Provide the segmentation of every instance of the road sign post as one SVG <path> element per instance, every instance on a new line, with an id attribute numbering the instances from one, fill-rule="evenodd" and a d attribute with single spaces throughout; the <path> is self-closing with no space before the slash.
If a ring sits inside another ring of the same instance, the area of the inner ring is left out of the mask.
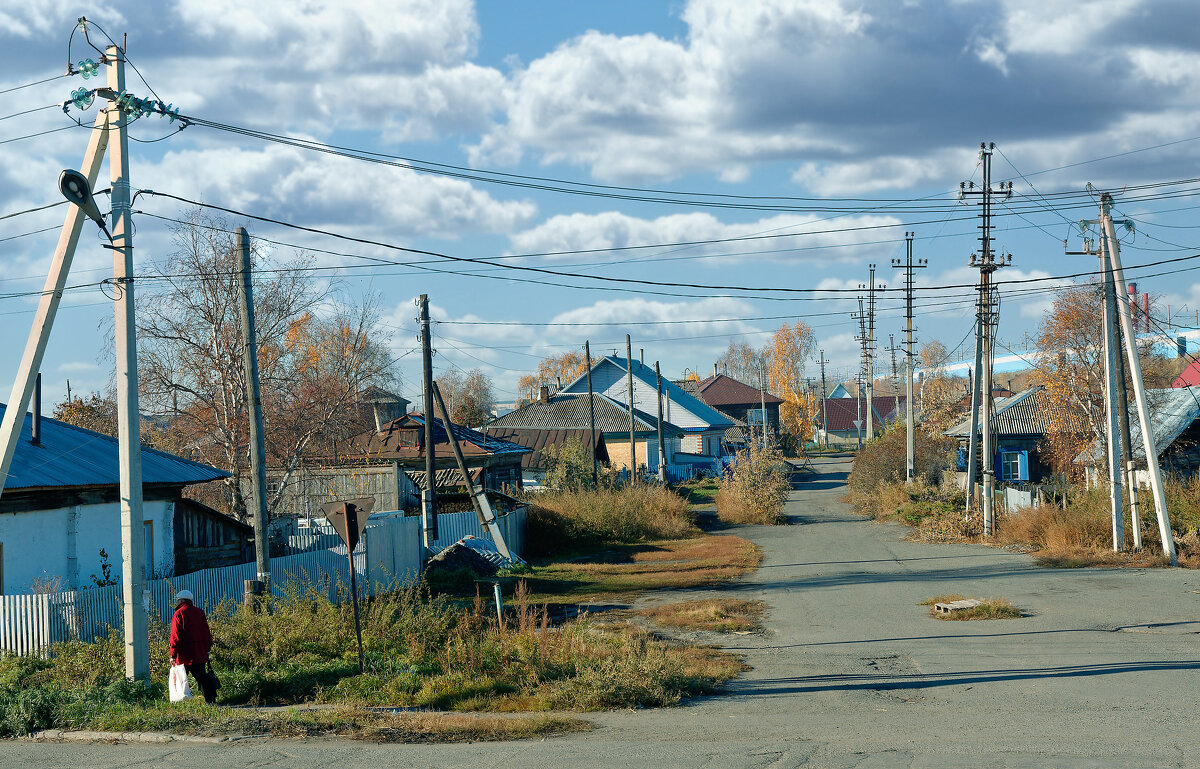
<path id="1" fill-rule="evenodd" d="M 326 503 L 321 506 L 328 520 L 347 547 L 354 619 L 360 666 L 360 674 L 365 671 L 356 575 L 353 559 L 353 551 L 359 542 L 374 504 L 374 498 L 359 498 L 357 499 Z"/>

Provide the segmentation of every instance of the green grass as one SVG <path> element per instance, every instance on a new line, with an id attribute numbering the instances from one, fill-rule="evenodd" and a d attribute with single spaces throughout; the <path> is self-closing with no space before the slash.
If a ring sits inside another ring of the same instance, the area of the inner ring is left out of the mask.
<path id="1" fill-rule="evenodd" d="M 679 485 L 675 490 L 683 495 L 689 504 L 695 506 L 701 506 L 715 504 L 716 496 L 719 490 L 719 483 L 717 479 L 708 477 L 689 480 Z"/>
<path id="2" fill-rule="evenodd" d="M 995 598 L 981 599 L 979 606 L 947 613 L 936 612 L 934 604 L 963 600 L 964 596 L 957 594 L 951 594 L 934 597 L 921 602 L 917 605 L 930 606 L 930 615 L 940 620 L 957 621 L 1010 619 L 1023 617 L 1024 613 L 1018 608 L 1011 605 L 1005 598 Z"/>

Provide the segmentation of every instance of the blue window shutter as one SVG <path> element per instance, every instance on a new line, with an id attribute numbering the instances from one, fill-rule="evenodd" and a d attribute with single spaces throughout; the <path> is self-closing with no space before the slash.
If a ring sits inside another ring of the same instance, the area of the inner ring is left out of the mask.
<path id="1" fill-rule="evenodd" d="M 1019 473 L 1019 480 L 1024 481 L 1029 481 L 1028 450 L 1023 450 L 1018 453 Z"/>

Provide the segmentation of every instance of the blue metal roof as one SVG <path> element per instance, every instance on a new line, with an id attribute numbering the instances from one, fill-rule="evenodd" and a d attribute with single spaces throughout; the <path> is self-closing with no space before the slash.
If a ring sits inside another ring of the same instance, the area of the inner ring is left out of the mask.
<path id="1" fill-rule="evenodd" d="M 58 488 L 115 485 L 119 484 L 118 441 L 114 438 L 47 417 L 41 418 L 41 446 L 32 446 L 32 415 L 26 414 L 4 489 Z M 143 484 L 196 484 L 227 477 L 229 473 L 210 466 L 146 447 L 141 448 Z M 7 408 L 0 404 L 0 415 Z"/>

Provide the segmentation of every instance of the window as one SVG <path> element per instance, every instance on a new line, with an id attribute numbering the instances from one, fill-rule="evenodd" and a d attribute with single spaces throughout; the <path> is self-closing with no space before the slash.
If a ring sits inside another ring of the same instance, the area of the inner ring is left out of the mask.
<path id="1" fill-rule="evenodd" d="M 756 409 L 747 409 L 747 415 L 746 422 L 751 425 L 763 425 L 763 411 L 760 407 Z"/>
<path id="2" fill-rule="evenodd" d="M 1029 481 L 1028 462 L 1028 452 L 1021 450 L 1002 450 L 1001 455 L 1000 468 L 1002 481 Z"/>

